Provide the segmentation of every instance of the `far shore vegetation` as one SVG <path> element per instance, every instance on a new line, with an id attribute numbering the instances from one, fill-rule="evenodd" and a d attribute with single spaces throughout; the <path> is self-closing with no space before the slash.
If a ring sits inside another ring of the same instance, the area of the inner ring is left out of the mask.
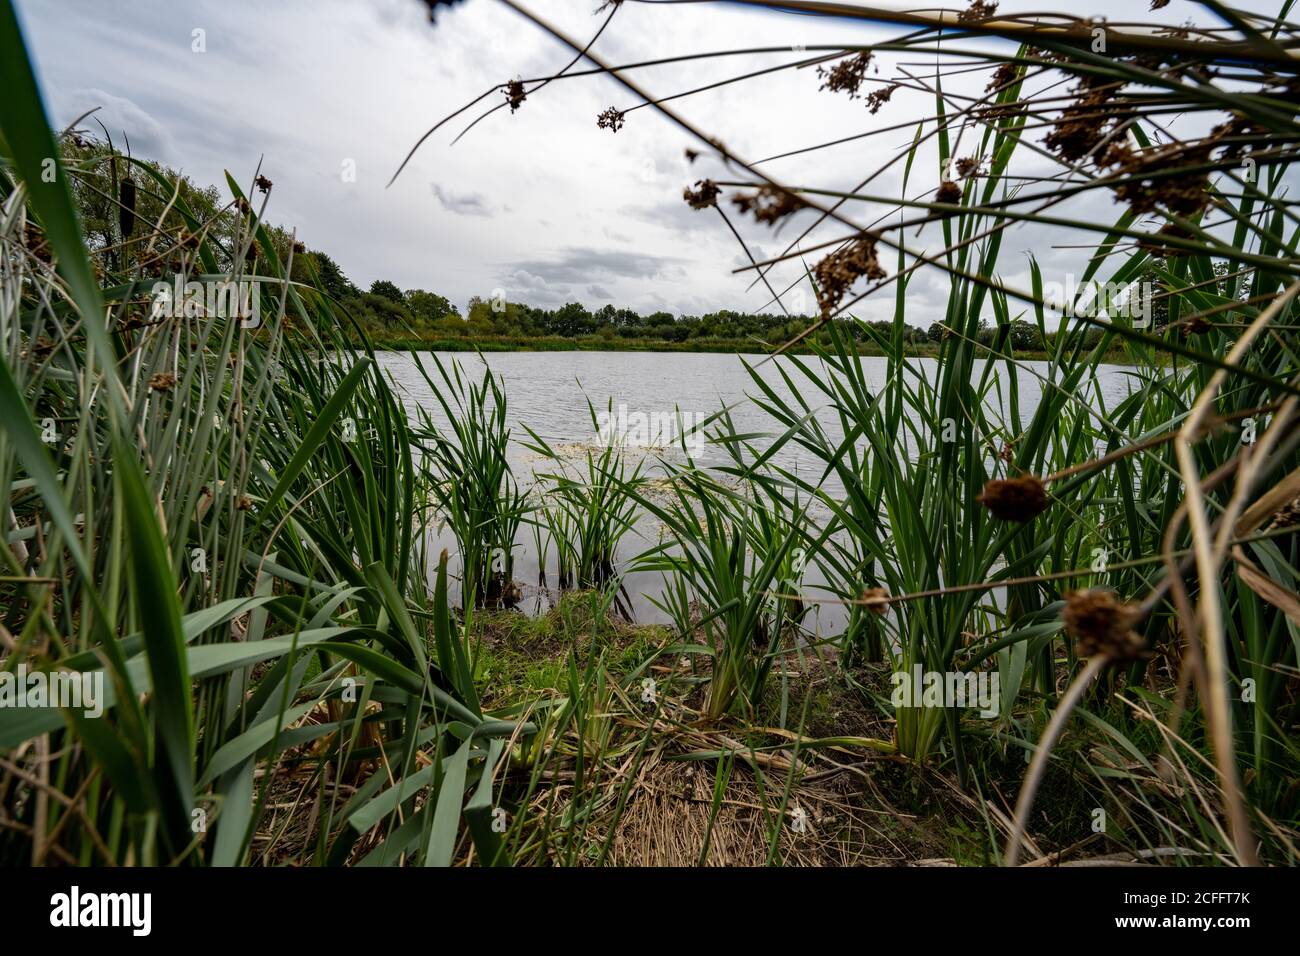
<path id="1" fill-rule="evenodd" d="M 636 351 L 764 354 L 778 349 L 808 355 L 831 344 L 831 330 L 824 325 L 811 335 L 807 330 L 818 321 L 815 316 L 775 313 L 749 313 L 725 309 L 700 315 L 675 315 L 664 310 L 646 314 L 608 304 L 594 310 L 576 301 L 551 309 L 503 300 L 472 296 L 464 314 L 445 297 L 422 289 L 402 290 L 390 280 L 376 280 L 366 292 L 354 285 L 326 253 L 311 252 L 328 291 L 357 322 L 377 348 L 431 351 Z M 923 328 L 911 324 L 899 328 L 894 321 L 861 322 L 848 318 L 839 321 L 842 334 L 853 337 L 862 356 L 885 356 L 889 350 L 881 344 L 898 334 L 906 354 L 936 357 L 941 340 L 952 335 L 940 321 Z M 1055 350 L 1056 334 L 1022 318 L 997 327 L 984 322 L 976 335 L 977 344 L 987 351 L 1044 359 Z M 1133 361 L 1122 342 L 1115 342 L 1104 360 L 1119 363 Z M 1084 349 L 1093 350 L 1104 336 L 1100 328 L 1079 332 Z"/>

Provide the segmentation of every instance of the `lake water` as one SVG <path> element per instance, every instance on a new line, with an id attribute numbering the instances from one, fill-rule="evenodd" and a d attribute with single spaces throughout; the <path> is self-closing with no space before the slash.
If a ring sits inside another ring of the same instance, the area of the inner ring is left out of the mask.
<path id="1" fill-rule="evenodd" d="M 458 360 L 471 379 L 482 378 L 484 361 L 504 382 L 512 434 L 510 457 L 515 477 L 525 489 L 531 486 L 534 466 L 554 467 L 524 447 L 525 423 L 556 449 L 579 459 L 600 442 L 587 402 L 603 413 L 612 402 L 616 420 L 634 434 L 644 421 L 653 428 L 655 415 L 663 422 L 674 422 L 676 414 L 704 417 L 729 404 L 738 433 L 766 432 L 778 435 L 782 428 L 747 398 L 760 392 L 745 362 L 780 396 L 791 397 L 780 372 L 784 371 L 800 384 L 805 398 L 816 407 L 821 397 L 788 357 L 765 361 L 762 355 L 574 351 L 570 352 L 527 352 L 438 354 L 443 363 Z M 408 353 L 379 353 L 378 359 L 414 418 L 416 408 L 424 409 L 436 424 L 446 423 L 440 404 Z M 518 536 L 514 574 L 524 588 L 523 611 L 534 613 L 547 609 L 556 595 L 539 585 L 539 570 L 532 531 L 525 527 Z M 634 618 L 641 622 L 663 621 L 664 616 L 649 599 L 659 591 L 658 574 L 631 575 L 624 581 Z M 1110 409 L 1130 391 L 1133 369 L 1103 365 L 1095 382 L 1103 405 Z M 1041 382 L 1031 372 L 1043 373 L 1046 363 L 1032 363 L 1018 374 L 1021 414 L 1027 423 L 1041 397 Z M 774 464 L 810 479 L 823 469 L 791 441 L 773 458 Z M 620 558 L 627 560 L 659 541 L 657 524 L 647 516 L 622 542 Z M 864 378 L 873 387 L 883 386 L 888 365 L 884 358 L 861 358 Z M 691 449 L 698 463 L 715 466 L 729 460 L 724 450 L 706 444 Z M 831 633 L 844 617 L 838 606 L 824 605 L 817 629 Z M 679 447 L 651 448 L 650 455 L 681 461 L 685 458 Z M 843 437 L 833 415 L 818 415 L 832 440 Z M 938 370 L 933 359 L 917 359 L 916 364 L 931 381 Z M 435 382 L 440 380 L 429 353 L 420 356 Z M 443 532 L 436 543 L 455 552 L 454 540 Z M 799 360 L 821 372 L 816 357 L 804 356 Z M 549 569 L 548 581 L 555 582 L 554 568 Z M 838 487 L 828 484 L 828 492 L 835 494 Z"/>

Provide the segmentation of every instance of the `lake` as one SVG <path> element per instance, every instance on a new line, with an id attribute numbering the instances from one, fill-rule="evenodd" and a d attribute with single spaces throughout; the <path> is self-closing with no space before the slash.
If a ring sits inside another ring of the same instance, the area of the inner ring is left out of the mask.
<path id="1" fill-rule="evenodd" d="M 692 416 L 705 417 L 730 404 L 737 432 L 781 432 L 775 421 L 746 398 L 759 391 L 745 362 L 780 396 L 792 395 L 781 374 L 783 370 L 798 383 L 802 375 L 789 357 L 766 361 L 764 356 L 705 353 L 551 352 L 489 352 L 481 358 L 471 353 L 436 353 L 444 363 L 457 359 L 471 378 L 482 377 L 484 361 L 504 382 L 512 433 L 510 460 L 516 479 L 525 488 L 531 487 L 534 466 L 553 467 L 521 444 L 529 438 L 522 425 L 527 424 L 557 450 L 580 459 L 602 439 L 593 423 L 587 400 L 601 413 L 613 406 L 613 428 L 654 440 L 655 425 L 675 422 L 678 409 L 689 426 Z M 409 353 L 378 353 L 379 361 L 414 418 L 416 408 L 424 409 L 437 425 L 447 421 L 438 402 Z M 537 614 L 550 606 L 556 594 L 539 584 L 539 570 L 532 531 L 524 526 L 517 542 L 514 573 L 526 593 L 520 609 Z M 627 576 L 624 583 L 634 619 L 643 623 L 667 620 L 651 599 L 658 594 L 658 574 L 644 573 Z M 1095 383 L 1105 408 L 1111 408 L 1130 391 L 1133 369 L 1102 365 Z M 1042 395 L 1040 381 L 1032 373 L 1042 373 L 1047 363 L 1031 362 L 1018 374 L 1022 415 L 1027 422 Z M 620 558 L 625 561 L 659 541 L 657 522 L 647 516 L 621 543 Z M 805 477 L 820 475 L 821 467 L 791 441 L 773 459 L 775 464 Z M 877 388 L 884 384 L 888 361 L 877 356 L 860 359 L 865 380 Z M 843 611 L 835 605 L 823 605 L 815 630 L 831 634 L 843 621 Z M 706 444 L 691 447 L 697 463 L 719 465 L 729 460 L 725 450 Z M 684 462 L 680 447 L 656 442 L 648 454 Z M 843 437 L 832 414 L 818 416 L 831 439 Z M 934 359 L 915 359 L 915 364 L 929 377 L 937 373 Z M 454 540 L 443 531 L 435 544 L 455 552 Z M 420 355 L 435 382 L 439 378 L 429 352 Z M 820 396 L 809 383 L 801 390 L 811 404 Z M 798 360 L 820 371 L 816 357 L 802 356 Z M 828 492 L 835 495 L 839 485 L 827 482 Z"/>

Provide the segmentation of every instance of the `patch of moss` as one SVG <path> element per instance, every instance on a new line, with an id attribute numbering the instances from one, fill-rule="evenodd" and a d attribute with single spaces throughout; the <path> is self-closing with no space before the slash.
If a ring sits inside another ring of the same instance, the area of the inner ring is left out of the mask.
<path id="1" fill-rule="evenodd" d="M 616 678 L 631 674 L 669 642 L 672 634 L 664 627 L 626 624 L 601 613 L 601 597 L 593 592 L 565 591 L 556 606 L 542 616 L 530 617 L 516 611 L 476 611 L 472 618 L 472 651 L 476 651 L 475 680 L 486 702 L 497 707 L 534 699 L 539 691 L 566 692 L 569 655 L 578 653 L 580 666 L 593 654 L 604 654 L 609 673 Z"/>

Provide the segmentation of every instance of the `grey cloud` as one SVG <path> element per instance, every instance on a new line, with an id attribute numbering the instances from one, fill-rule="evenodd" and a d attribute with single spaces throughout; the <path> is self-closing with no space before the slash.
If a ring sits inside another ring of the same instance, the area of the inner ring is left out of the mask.
<path id="1" fill-rule="evenodd" d="M 166 163 L 176 161 L 175 142 L 170 132 L 156 119 L 132 100 L 111 94 L 99 88 L 84 88 L 74 90 L 59 98 L 55 112 L 63 123 L 70 123 L 89 110 L 97 110 L 80 124 L 80 128 L 100 133 L 96 119 L 106 127 L 119 147 L 125 149 L 125 138 L 129 138 L 132 154 L 137 157 L 155 159 Z"/>
<path id="2" fill-rule="evenodd" d="M 445 189 L 437 183 L 431 183 L 431 191 L 443 208 L 457 215 L 482 216 L 486 217 L 493 214 L 493 208 L 485 196 L 479 193 L 458 193 Z"/>
<path id="3" fill-rule="evenodd" d="M 514 264 L 517 269 L 542 278 L 548 283 L 588 283 L 597 277 L 642 280 L 671 277 L 682 275 L 681 259 L 674 257 L 628 251 L 602 250 L 589 248 L 569 248 L 562 251 L 553 259 L 525 261 Z"/>
<path id="4" fill-rule="evenodd" d="M 658 226 L 682 236 L 707 234 L 727 230 L 712 210 L 697 210 L 690 208 L 678 193 L 675 198 L 641 206 L 626 205 L 617 210 L 619 216 Z"/>
<path id="5" fill-rule="evenodd" d="M 507 299 L 514 301 L 521 301 L 529 305 L 544 307 L 552 307 L 564 304 L 572 298 L 568 284 L 551 282 L 546 278 L 524 269 L 517 269 L 506 276 L 503 287 Z"/>

